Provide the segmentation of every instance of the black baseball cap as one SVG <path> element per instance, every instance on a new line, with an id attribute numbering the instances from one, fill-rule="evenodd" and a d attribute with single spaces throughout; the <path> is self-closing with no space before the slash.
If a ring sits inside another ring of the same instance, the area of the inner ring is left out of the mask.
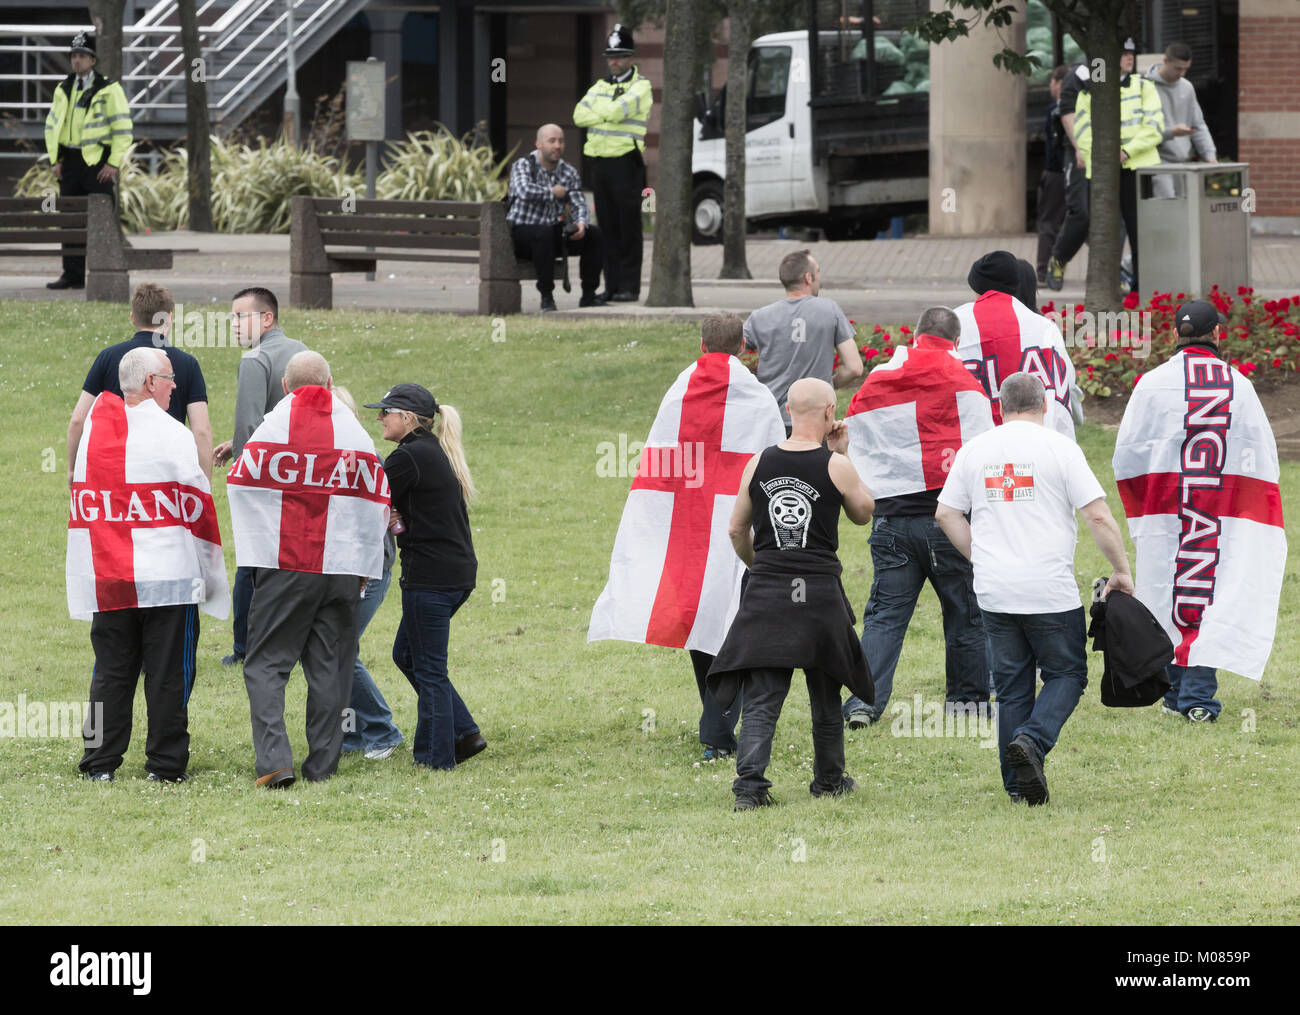
<path id="1" fill-rule="evenodd" d="M 410 411 L 420 416 L 431 417 L 438 413 L 438 405 L 433 395 L 423 386 L 412 383 L 402 383 L 392 387 L 378 403 L 366 403 L 364 407 L 379 409 L 394 409 Z"/>
<path id="2" fill-rule="evenodd" d="M 1181 338 L 1209 336 L 1217 325 L 1227 325 L 1227 318 L 1219 312 L 1213 304 L 1204 300 L 1194 300 L 1182 305 L 1177 312 L 1176 319 L 1177 332 Z"/>

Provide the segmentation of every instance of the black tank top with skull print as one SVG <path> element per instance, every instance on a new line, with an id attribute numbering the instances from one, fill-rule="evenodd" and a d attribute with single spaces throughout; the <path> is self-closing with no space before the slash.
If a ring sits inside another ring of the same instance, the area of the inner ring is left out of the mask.
<path id="1" fill-rule="evenodd" d="M 789 451 L 773 446 L 763 451 L 749 487 L 753 510 L 755 558 L 752 570 L 757 574 L 841 574 L 841 565 L 837 555 L 839 514 L 842 506 L 842 495 L 829 476 L 828 465 L 832 453 L 825 447 L 800 451 Z"/>

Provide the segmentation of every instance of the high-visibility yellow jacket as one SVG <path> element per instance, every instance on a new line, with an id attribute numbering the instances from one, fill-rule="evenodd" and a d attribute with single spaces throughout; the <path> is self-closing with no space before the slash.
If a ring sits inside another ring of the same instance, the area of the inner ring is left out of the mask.
<path id="1" fill-rule="evenodd" d="M 634 68 L 631 78 L 624 82 L 612 82 L 607 76 L 596 81 L 575 108 L 573 118 L 575 125 L 589 129 L 583 154 L 589 157 L 616 157 L 626 154 L 635 148 L 644 151 L 647 126 L 653 101 L 651 81 Z"/>
<path id="2" fill-rule="evenodd" d="M 1120 146 L 1129 156 L 1122 166 L 1125 170 L 1160 164 L 1161 160 L 1157 148 L 1163 139 L 1164 125 L 1163 109 L 1158 93 L 1151 81 L 1133 73 L 1129 75 L 1129 85 L 1121 87 L 1120 118 Z M 1084 160 L 1086 175 L 1091 178 L 1092 125 L 1091 120 L 1091 93 L 1081 91 L 1077 99 L 1074 126 L 1076 148 Z"/>
<path id="3" fill-rule="evenodd" d="M 95 71 L 89 88 L 84 91 L 78 88 L 76 75 L 70 75 L 55 88 L 52 106 L 45 123 L 45 144 L 51 163 L 59 162 L 59 144 L 80 149 L 87 166 L 99 165 L 106 146 L 108 150 L 107 164 L 119 169 L 132 140 L 133 126 L 126 97 L 122 86 Z"/>

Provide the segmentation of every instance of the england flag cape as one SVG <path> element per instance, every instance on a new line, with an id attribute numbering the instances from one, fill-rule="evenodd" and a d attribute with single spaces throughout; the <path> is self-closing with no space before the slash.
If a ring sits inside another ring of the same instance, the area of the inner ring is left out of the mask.
<path id="1" fill-rule="evenodd" d="M 957 450 L 973 437 L 993 427 L 989 398 L 974 377 L 966 370 L 949 340 L 922 334 L 913 346 L 896 349 L 890 361 L 874 368 L 851 402 L 846 415 L 849 437 L 849 457 L 874 498 L 880 499 L 942 488 Z"/>
<path id="2" fill-rule="evenodd" d="M 728 525 L 743 471 L 751 456 L 786 438 L 783 421 L 774 396 L 734 356 L 711 352 L 680 374 L 664 398 L 651 430 L 617 532 L 607 584 L 594 607 L 587 641 L 614 639 L 692 649 L 716 655 L 737 610 L 743 566 L 730 543 Z"/>
<path id="3" fill-rule="evenodd" d="M 302 386 L 278 403 L 255 430 L 228 475 L 227 484 L 238 565 L 327 574 L 346 574 L 379 579 L 382 573 L 383 540 L 390 502 L 389 484 L 372 441 L 353 413 L 325 387 Z"/>
<path id="4" fill-rule="evenodd" d="M 74 463 L 66 560 L 68 610 L 74 619 L 90 620 L 96 612 L 192 604 L 216 618 L 227 617 L 230 599 L 218 524 L 210 486 L 199 465 L 196 443 L 190 431 L 151 400 L 129 407 L 116 395 L 105 391 L 93 403 Z"/>
<path id="5" fill-rule="evenodd" d="M 1191 347 L 1143 376 L 1136 386 L 1121 423 L 1113 460 L 1114 472 L 1137 552 L 1136 595 L 1160 622 L 1174 643 L 1176 665 L 1220 667 L 1259 680 L 1271 652 L 1287 550 L 1278 480 L 1279 468 L 1274 435 L 1250 381 L 1207 348 Z"/>
<path id="6" fill-rule="evenodd" d="M 999 391 L 1003 379 L 1018 371 L 1030 373 L 1041 380 L 1049 396 L 1045 425 L 1074 440 L 1075 433 L 1071 399 L 1077 374 L 1059 328 L 1045 316 L 1034 312 L 1010 295 L 990 289 L 974 301 L 956 308 L 961 330 L 957 353 L 991 399 L 994 423 L 1002 423 Z"/>

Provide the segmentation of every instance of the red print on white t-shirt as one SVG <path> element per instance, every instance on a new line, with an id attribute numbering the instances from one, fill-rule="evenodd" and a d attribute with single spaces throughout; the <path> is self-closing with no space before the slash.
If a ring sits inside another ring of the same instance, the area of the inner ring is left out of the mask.
<path id="1" fill-rule="evenodd" d="M 1005 464 L 984 466 L 986 497 L 987 501 L 1022 501 L 1034 499 L 1033 464 Z"/>

